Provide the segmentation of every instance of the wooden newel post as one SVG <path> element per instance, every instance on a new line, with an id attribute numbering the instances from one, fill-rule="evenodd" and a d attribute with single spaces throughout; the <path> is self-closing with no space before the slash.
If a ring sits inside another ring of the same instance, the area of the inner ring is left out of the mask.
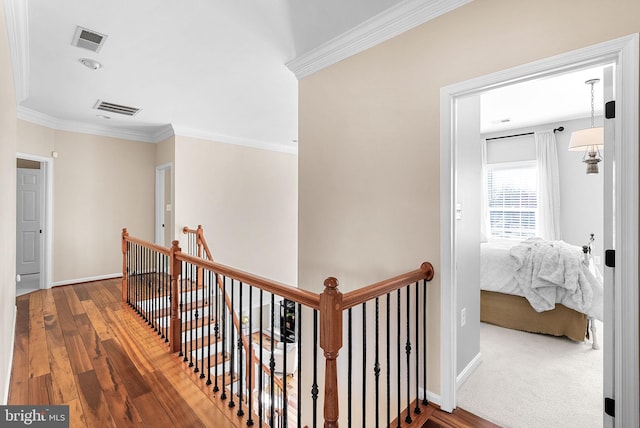
<path id="1" fill-rule="evenodd" d="M 170 323 L 170 342 L 171 352 L 179 352 L 181 345 L 181 320 L 179 312 L 179 278 L 181 274 L 181 262 L 177 259 L 176 255 L 182 252 L 179 246 L 179 241 L 173 240 L 170 255 L 171 294 Z"/>
<path id="2" fill-rule="evenodd" d="M 325 288 L 324 292 L 320 296 L 320 347 L 324 350 L 324 354 L 326 362 L 325 377 L 324 406 L 324 428 L 338 428 L 339 404 L 337 374 L 337 359 L 339 351 L 342 346 L 342 327 L 343 295 L 338 289 L 338 279 L 331 277 L 325 280 L 324 284 Z"/>
<path id="3" fill-rule="evenodd" d="M 196 231 L 197 254 L 198 257 L 203 258 L 203 229 L 201 225 L 198 225 Z"/>
<path id="4" fill-rule="evenodd" d="M 122 232 L 122 252 L 123 256 L 122 273 L 123 273 L 122 280 L 122 301 L 127 303 L 128 299 L 128 282 L 127 259 L 127 254 L 128 248 L 127 243 L 127 239 L 129 235 L 127 229 L 123 227 Z"/>

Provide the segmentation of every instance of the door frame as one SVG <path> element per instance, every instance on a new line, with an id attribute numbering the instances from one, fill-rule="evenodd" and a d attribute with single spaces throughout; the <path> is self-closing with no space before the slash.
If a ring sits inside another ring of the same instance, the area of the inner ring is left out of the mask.
<path id="1" fill-rule="evenodd" d="M 164 197 L 166 192 L 165 185 L 165 175 L 168 171 L 169 175 L 173 173 L 173 163 L 167 163 L 156 166 L 155 206 L 155 243 L 164 246 L 165 241 L 164 236 L 165 231 L 162 228 L 161 224 L 164 223 L 165 227 L 170 227 L 172 239 L 173 237 L 173 224 L 172 219 L 174 215 L 173 196 L 173 192 L 172 185 L 170 190 L 171 204 L 171 213 L 169 216 L 169 222 L 165 217 L 166 210 L 165 209 L 166 202 Z M 173 179 L 171 176 L 171 183 L 173 183 Z"/>
<path id="2" fill-rule="evenodd" d="M 53 158 L 18 152 L 15 159 L 23 159 L 40 162 L 43 171 L 44 187 L 44 194 L 40 199 L 44 201 L 43 208 L 43 219 L 44 217 L 43 233 L 41 237 L 43 242 L 40 246 L 41 271 L 39 285 L 39 289 L 46 289 L 51 288 L 52 282 L 53 226 Z"/>
<path id="3" fill-rule="evenodd" d="M 637 330 L 639 324 L 638 259 L 638 231 L 639 227 L 638 198 L 639 157 L 638 142 L 638 83 L 639 42 L 637 34 L 631 35 L 512 68 L 441 88 L 440 99 L 440 146 L 441 288 L 441 329 L 440 333 L 441 391 L 441 407 L 446 411 L 452 411 L 456 406 L 456 278 L 455 265 L 456 255 L 455 240 L 456 232 L 455 215 L 456 191 L 456 104 L 458 97 L 481 93 L 486 90 L 567 71 L 605 63 L 616 62 L 616 113 L 614 146 L 616 167 L 615 178 L 616 194 L 621 195 L 616 201 L 616 261 L 614 292 L 615 299 L 614 377 L 616 408 L 615 427 L 637 426 L 640 420 L 639 399 L 639 341 Z"/>

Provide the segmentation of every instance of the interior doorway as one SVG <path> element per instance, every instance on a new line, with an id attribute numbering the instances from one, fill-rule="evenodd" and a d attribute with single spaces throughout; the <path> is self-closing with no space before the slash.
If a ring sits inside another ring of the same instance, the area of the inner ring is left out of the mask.
<path id="1" fill-rule="evenodd" d="M 616 418 L 604 416 L 605 426 L 632 426 L 638 423 L 638 337 L 634 327 L 638 325 L 638 287 L 622 287 L 623 283 L 637 284 L 638 230 L 638 151 L 637 147 L 638 131 L 637 117 L 638 113 L 638 35 L 628 37 L 572 52 L 444 88 L 441 92 L 441 245 L 442 263 L 441 280 L 442 284 L 441 331 L 442 409 L 449 411 L 456 407 L 457 349 L 458 321 L 457 292 L 457 229 L 456 218 L 458 198 L 457 191 L 457 172 L 458 137 L 456 133 L 457 103 L 464 98 L 488 89 L 559 73 L 612 62 L 616 64 L 615 113 L 615 131 L 611 138 L 614 143 L 605 156 L 615 160 L 615 213 L 615 247 L 615 269 L 611 269 L 610 298 L 605 304 L 614 317 L 611 321 L 617 327 L 611 338 L 613 356 L 609 370 L 605 371 L 605 396 L 616 401 Z M 622 369 L 631 371 L 622 376 Z"/>
<path id="2" fill-rule="evenodd" d="M 52 159 L 19 153 L 16 158 L 16 294 L 19 295 L 50 287 L 51 277 L 52 198 Z"/>
<path id="3" fill-rule="evenodd" d="M 155 215 L 156 219 L 155 226 L 155 240 L 156 244 L 171 248 L 171 244 L 174 238 L 173 215 L 172 170 L 172 164 L 168 163 L 156 167 L 156 198 Z"/>

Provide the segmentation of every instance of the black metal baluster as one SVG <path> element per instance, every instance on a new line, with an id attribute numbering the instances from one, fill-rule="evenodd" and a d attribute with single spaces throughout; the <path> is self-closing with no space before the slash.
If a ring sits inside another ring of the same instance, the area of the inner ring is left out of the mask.
<path id="1" fill-rule="evenodd" d="M 252 426 L 254 423 L 252 416 L 253 416 L 253 369 L 254 365 L 253 356 L 253 339 L 252 335 L 253 321 L 253 287 L 249 285 L 249 324 L 248 331 L 249 337 L 247 338 L 248 342 L 248 353 L 247 358 L 249 362 L 248 366 L 247 387 L 248 415 L 247 426 Z"/>
<path id="2" fill-rule="evenodd" d="M 189 342 L 189 368 L 194 366 L 193 360 L 194 332 L 194 318 L 197 324 L 198 313 L 197 307 L 195 307 L 194 296 L 194 271 L 195 265 L 188 263 L 190 276 L 189 287 L 189 307 L 190 319 Z M 196 365 L 196 371 L 198 368 Z"/>
<path id="3" fill-rule="evenodd" d="M 269 417 L 271 427 L 274 427 L 275 415 L 274 399 L 275 391 L 274 371 L 275 371 L 274 347 L 275 337 L 275 295 L 271 292 L 271 307 L 270 322 L 271 330 L 270 353 L 270 360 L 269 364 L 270 372 L 269 374 L 270 378 L 270 419 Z"/>
<path id="4" fill-rule="evenodd" d="M 379 400 L 380 396 L 379 385 L 380 370 L 379 351 L 379 297 L 376 297 L 375 302 L 375 360 L 374 365 L 375 387 L 375 423 L 377 428 L 379 425 Z"/>
<path id="5" fill-rule="evenodd" d="M 261 428 L 262 426 L 264 414 L 263 411 L 264 405 L 263 401 L 264 387 L 263 382 L 264 378 L 263 363 L 263 337 L 264 333 L 263 326 L 263 291 L 264 290 L 260 289 L 260 295 L 259 318 L 259 328 L 260 332 L 259 339 L 259 367 L 258 371 L 259 387 L 258 403 L 259 409 L 259 422 Z"/>
<path id="6" fill-rule="evenodd" d="M 397 353 L 396 357 L 397 363 L 397 376 L 396 380 L 397 386 L 397 427 L 400 428 L 401 426 L 401 408 L 400 404 L 402 400 L 401 399 L 401 332 L 401 292 L 399 288 L 397 291 L 397 338 L 397 342 L 396 349 Z"/>
<path id="7" fill-rule="evenodd" d="M 231 353 L 230 366 L 230 371 L 229 375 L 230 379 L 230 401 L 228 405 L 231 408 L 235 407 L 234 394 L 234 384 L 236 379 L 234 363 L 235 361 L 235 329 L 233 321 L 234 311 L 234 297 L 235 293 L 234 288 L 234 283 L 235 279 L 231 278 L 231 306 L 229 309 L 229 322 L 230 320 L 229 329 L 230 339 L 229 344 Z"/>
<path id="8" fill-rule="evenodd" d="M 219 322 L 220 317 L 219 312 L 219 280 L 218 273 L 214 273 L 215 281 L 215 307 L 214 334 L 215 341 L 214 360 L 214 385 L 213 392 L 216 393 L 219 391 L 218 380 L 218 350 L 220 341 Z"/>
<path id="9" fill-rule="evenodd" d="M 419 282 L 415 282 L 415 299 L 416 303 L 415 310 L 415 335 L 416 345 L 415 370 L 415 388 L 416 406 L 414 410 L 414 414 L 420 414 L 421 410 L 419 406 L 420 401 L 419 398 L 419 344 L 420 346 L 419 336 Z"/>
<path id="10" fill-rule="evenodd" d="M 152 253 L 150 249 L 145 247 L 145 272 L 146 292 L 144 298 L 145 305 L 144 312 L 144 318 L 148 324 L 146 325 L 151 325 L 150 317 L 151 299 L 151 295 L 150 290 L 152 289 L 150 280 L 151 276 L 151 267 Z"/>
<path id="11" fill-rule="evenodd" d="M 201 344 L 200 353 L 201 357 L 200 358 L 201 373 L 199 377 L 201 379 L 205 378 L 205 373 L 204 375 L 205 367 L 204 369 L 205 359 L 204 355 L 205 347 L 205 324 L 209 325 L 209 322 L 205 321 L 205 313 L 209 314 L 208 311 L 205 311 L 205 306 L 207 299 L 205 299 L 205 285 L 204 283 L 205 273 L 203 268 L 200 269 L 202 273 L 198 277 L 198 281 L 202 281 L 202 283 L 198 284 L 201 289 L 201 299 L 200 303 L 201 311 L 201 329 L 200 340 Z"/>
<path id="12" fill-rule="evenodd" d="M 226 353 L 226 322 L 227 316 L 225 308 L 226 307 L 224 302 L 226 299 L 226 277 L 223 276 L 222 280 L 222 284 L 223 288 L 222 293 L 223 302 L 221 304 L 222 326 L 222 360 L 223 364 L 222 371 L 222 390 L 221 399 L 224 400 L 227 398 L 226 394 L 225 371 L 226 363 L 225 365 Z"/>
<path id="13" fill-rule="evenodd" d="M 429 402 L 427 398 L 427 282 L 426 278 L 423 282 L 423 387 L 424 395 L 423 399 L 422 404 L 426 406 Z"/>
<path id="14" fill-rule="evenodd" d="M 185 289 L 184 280 L 184 265 L 181 271 L 182 272 L 178 279 L 179 288 L 178 293 L 178 297 L 179 301 L 178 306 L 179 306 L 180 334 L 180 349 L 179 356 L 184 356 L 183 361 L 184 362 L 188 361 L 186 355 L 186 346 L 184 346 L 185 342 L 184 337 L 185 339 L 186 334 L 183 330 L 183 326 L 185 321 L 183 307 L 184 309 L 184 302 L 185 298 L 184 293 L 184 287 Z"/>
<path id="15" fill-rule="evenodd" d="M 390 306 L 391 300 L 390 293 L 387 293 L 386 316 L 386 369 L 387 367 L 386 374 L 386 417 L 387 415 L 386 426 L 389 427 L 390 425 L 390 373 L 391 369 L 390 362 Z"/>
<path id="16" fill-rule="evenodd" d="M 243 338 L 244 336 L 242 320 L 243 320 L 243 284 L 240 280 L 239 285 L 239 322 L 238 320 L 239 328 L 238 339 L 237 343 L 238 353 L 238 378 L 239 382 L 238 389 L 238 397 L 239 407 L 237 415 L 241 417 L 245 414 L 242 408 L 243 394 L 243 357 L 242 359 L 243 351 Z"/>
<path id="17" fill-rule="evenodd" d="M 347 351 L 348 357 L 348 363 L 347 380 L 348 384 L 347 407 L 347 423 L 348 427 L 352 427 L 352 378 L 353 366 L 352 359 L 352 339 L 353 335 L 352 330 L 352 308 L 349 308 L 347 313 L 348 337 L 348 347 Z"/>
<path id="18" fill-rule="evenodd" d="M 362 405 L 362 424 L 363 428 L 366 428 L 366 417 L 367 413 L 366 408 L 366 371 L 367 361 L 366 357 L 367 353 L 366 346 L 366 302 L 362 304 L 362 365 L 362 399 L 361 397 Z"/>
<path id="19" fill-rule="evenodd" d="M 313 382 L 312 387 L 313 415 L 313 428 L 317 428 L 317 401 L 319 392 L 318 387 L 318 311 L 314 309 L 313 315 L 314 317 L 314 331 L 313 354 Z"/>
<path id="20" fill-rule="evenodd" d="M 297 351 L 298 371 L 297 394 L 298 399 L 297 410 L 297 428 L 302 428 L 302 423 L 301 421 L 302 417 L 302 407 L 300 399 L 302 398 L 302 394 L 301 381 L 303 373 L 302 354 L 302 335 L 301 331 L 302 317 L 302 306 L 299 302 L 297 305 L 296 323 L 297 331 Z"/>
<path id="21" fill-rule="evenodd" d="M 289 305 L 288 307 L 288 302 L 285 298 L 280 304 L 284 303 L 284 312 L 281 311 L 280 315 L 281 319 L 281 339 L 283 339 L 283 390 L 281 396 L 283 411 L 281 415 L 282 424 L 279 426 L 283 426 L 286 428 L 288 425 L 288 409 L 287 386 L 287 359 L 289 339 L 286 325 Z M 285 334 L 282 334 L 283 330 Z"/>
<path id="22" fill-rule="evenodd" d="M 211 385 L 211 354 L 212 350 L 211 345 L 211 325 L 214 320 L 215 315 L 212 317 L 212 293 L 214 285 L 212 281 L 213 281 L 213 276 L 212 271 L 208 270 L 208 284 L 207 291 L 208 299 L 207 303 L 208 307 L 207 316 L 207 343 L 208 341 L 207 350 L 208 355 L 207 358 L 207 378 L 206 385 Z"/>
<path id="23" fill-rule="evenodd" d="M 405 287 L 406 291 L 406 330 L 407 332 L 405 348 L 407 365 L 407 400 L 408 405 L 407 410 L 407 415 L 405 418 L 405 422 L 409 424 L 412 422 L 410 407 L 410 382 L 411 378 L 410 369 L 410 359 L 412 347 L 411 341 L 410 328 L 410 306 L 410 286 Z"/>

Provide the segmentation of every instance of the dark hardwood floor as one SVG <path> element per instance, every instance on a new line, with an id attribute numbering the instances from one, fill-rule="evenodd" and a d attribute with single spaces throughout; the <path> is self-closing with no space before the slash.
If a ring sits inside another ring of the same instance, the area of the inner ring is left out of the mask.
<path id="1" fill-rule="evenodd" d="M 211 392 L 203 392 L 199 386 L 203 383 L 174 355 L 169 353 L 163 341 L 126 305 L 121 302 L 120 279 L 114 279 L 37 291 L 17 298 L 17 321 L 13 363 L 8 404 L 70 405 L 70 427 L 223 427 L 246 426 L 246 419 L 240 419 L 229 409 L 224 406 L 218 408 Z M 453 428 L 460 427 L 494 428 L 497 426 L 459 409 L 450 414 L 430 405 L 428 409 L 412 426 Z"/>

